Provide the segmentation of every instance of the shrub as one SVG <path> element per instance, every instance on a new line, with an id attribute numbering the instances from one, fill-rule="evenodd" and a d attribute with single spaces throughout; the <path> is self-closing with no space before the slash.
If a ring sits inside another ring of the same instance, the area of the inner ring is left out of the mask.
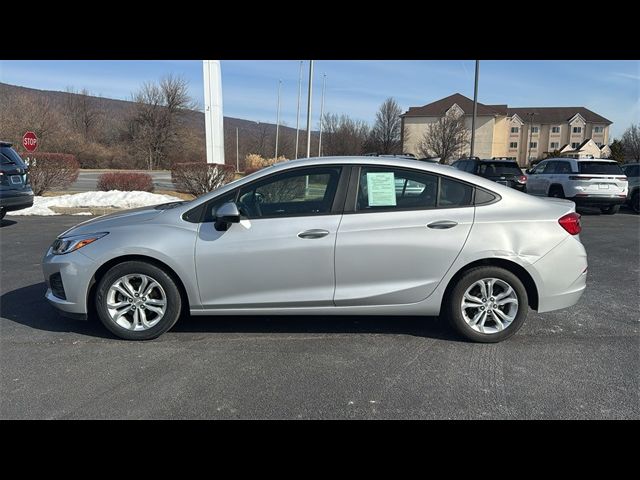
<path id="1" fill-rule="evenodd" d="M 41 195 L 48 191 L 59 189 L 65 189 L 78 179 L 79 165 L 75 156 L 70 154 L 39 152 L 35 153 L 24 154 L 24 161 L 28 165 L 30 182 L 35 195 Z"/>
<path id="2" fill-rule="evenodd" d="M 273 164 L 283 162 L 289 160 L 283 156 L 276 158 L 263 158 L 262 156 L 255 154 L 248 154 L 245 158 L 245 174 L 250 174 L 263 168 L 273 165 Z"/>
<path id="3" fill-rule="evenodd" d="M 198 196 L 211 191 L 233 180 L 235 175 L 235 169 L 232 165 L 218 164 L 211 164 L 199 162 L 190 162 L 186 163 L 176 163 L 172 165 L 171 172 L 172 179 L 177 191 L 187 193 Z"/>
<path id="4" fill-rule="evenodd" d="M 152 192 L 154 188 L 152 177 L 148 174 L 144 173 L 126 172 L 113 172 L 100 175 L 97 185 L 97 189 L 103 191 L 117 190 L 124 191 L 141 191 Z"/>

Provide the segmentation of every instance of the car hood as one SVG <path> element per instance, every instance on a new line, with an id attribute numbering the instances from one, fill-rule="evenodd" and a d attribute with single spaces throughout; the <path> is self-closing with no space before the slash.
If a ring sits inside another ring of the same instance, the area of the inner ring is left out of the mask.
<path id="1" fill-rule="evenodd" d="M 66 236 L 107 231 L 112 228 L 118 227 L 150 221 L 159 215 L 163 213 L 163 210 L 156 209 L 155 206 L 147 206 L 100 216 L 81 223 L 69 229 L 58 236 L 60 238 Z"/>

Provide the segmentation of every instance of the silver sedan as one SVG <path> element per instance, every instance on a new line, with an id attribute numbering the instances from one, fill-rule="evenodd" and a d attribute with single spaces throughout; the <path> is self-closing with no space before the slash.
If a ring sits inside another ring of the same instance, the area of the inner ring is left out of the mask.
<path id="1" fill-rule="evenodd" d="M 128 340 L 154 339 L 171 328 L 183 312 L 198 315 L 387 315 L 446 316 L 461 335 L 473 341 L 496 342 L 511 336 L 522 326 L 529 308 L 542 312 L 573 306 L 585 290 L 587 255 L 579 239 L 580 219 L 571 201 L 532 197 L 486 179 L 445 166 L 394 157 L 324 157 L 285 162 L 259 171 L 194 200 L 126 211 L 89 220 L 61 234 L 44 255 L 43 268 L 49 302 L 66 315 L 83 319 L 94 311 L 109 331 Z"/>

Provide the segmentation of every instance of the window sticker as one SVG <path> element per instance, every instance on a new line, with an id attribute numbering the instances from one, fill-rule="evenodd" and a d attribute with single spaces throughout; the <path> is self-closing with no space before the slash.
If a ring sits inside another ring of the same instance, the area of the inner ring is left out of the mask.
<path id="1" fill-rule="evenodd" d="M 392 172 L 369 172 L 366 174 L 367 178 L 368 204 L 370 207 L 379 206 L 396 206 L 396 197 L 394 173 Z"/>

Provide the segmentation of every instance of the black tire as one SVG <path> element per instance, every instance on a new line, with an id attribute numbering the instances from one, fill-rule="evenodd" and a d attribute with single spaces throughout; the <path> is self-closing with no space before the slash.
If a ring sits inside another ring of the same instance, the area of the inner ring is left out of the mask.
<path id="1" fill-rule="evenodd" d="M 635 213 L 640 213 L 640 192 L 638 191 L 637 191 L 632 194 L 630 205 L 632 209 Z"/>
<path id="2" fill-rule="evenodd" d="M 2 207 L 0 207 L 0 220 L 1 222 L 4 218 L 6 214 L 6 209 Z"/>
<path id="3" fill-rule="evenodd" d="M 526 290 L 523 284 L 517 276 L 508 270 L 499 267 L 487 266 L 473 268 L 464 273 L 446 299 L 446 313 L 453 328 L 465 338 L 474 342 L 487 343 L 495 343 L 507 339 L 516 333 L 524 323 L 528 310 L 528 298 Z M 493 333 L 482 333 L 475 330 L 464 320 L 461 304 L 466 290 L 476 282 L 485 278 L 496 278 L 502 280 L 511 286 L 515 292 L 518 302 L 517 312 L 514 320 L 504 330 Z"/>
<path id="4" fill-rule="evenodd" d="M 152 264 L 141 261 L 128 261 L 116 265 L 106 272 L 97 285 L 95 297 L 95 304 L 98 316 L 105 327 L 118 337 L 128 340 L 148 340 L 156 338 L 172 328 L 180 316 L 182 308 L 182 299 L 178 288 L 173 278 L 160 268 Z M 135 331 L 124 328 L 111 319 L 106 306 L 108 290 L 114 282 L 123 276 L 136 273 L 148 276 L 160 284 L 166 296 L 166 309 L 164 315 L 157 324 L 145 330 Z"/>
<path id="5" fill-rule="evenodd" d="M 617 214 L 620 208 L 620 205 L 612 205 L 612 206 L 601 208 L 601 212 L 604 214 L 611 215 Z"/>
<path id="6" fill-rule="evenodd" d="M 564 191 L 562 186 L 554 185 L 549 189 L 548 197 L 563 198 L 565 198 Z"/>

